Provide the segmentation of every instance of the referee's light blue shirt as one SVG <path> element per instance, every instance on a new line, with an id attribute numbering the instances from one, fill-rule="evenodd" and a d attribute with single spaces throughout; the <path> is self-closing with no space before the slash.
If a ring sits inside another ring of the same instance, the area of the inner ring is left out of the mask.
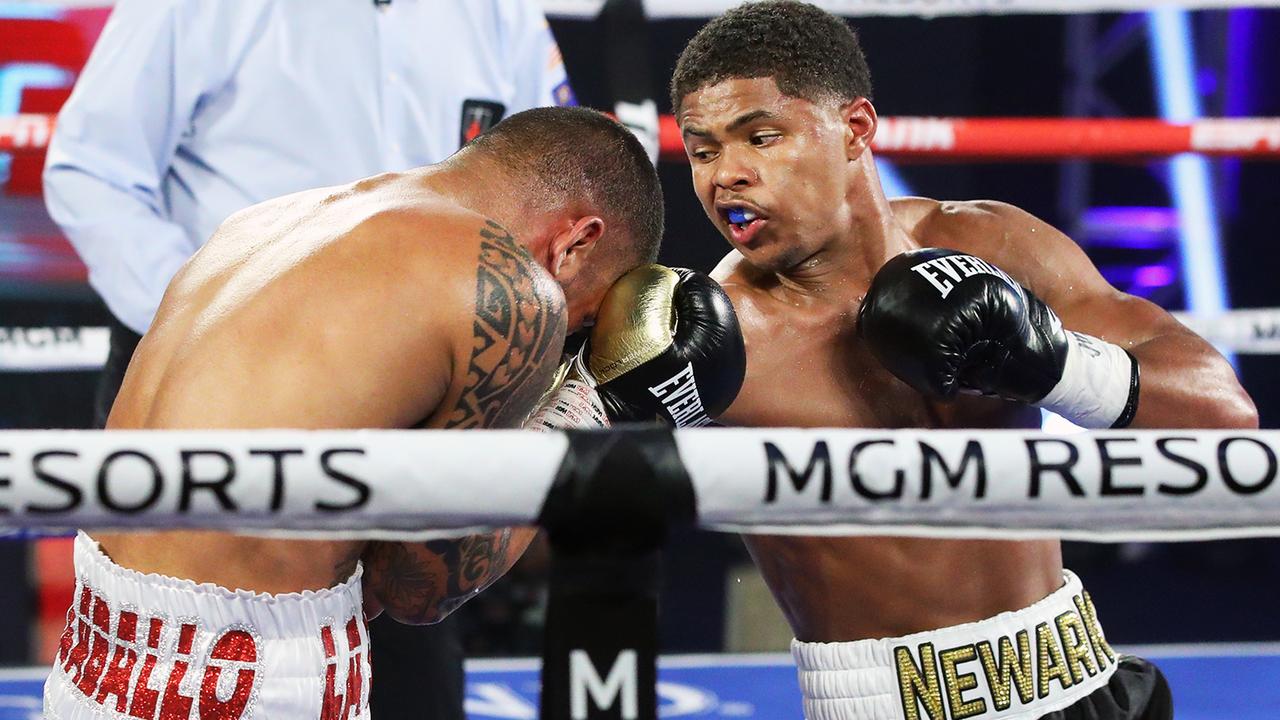
<path id="1" fill-rule="evenodd" d="M 506 115 L 531 107 L 573 102 L 561 58 L 537 0 L 398 0 L 377 7 L 371 0 L 120 0 L 58 121 L 44 176 L 47 207 L 89 268 L 89 280 L 114 314 L 135 331 L 145 332 L 173 275 L 228 215 L 255 202 L 309 188 L 345 183 L 365 176 L 438 162 L 459 148 L 466 130 L 489 103 L 500 104 Z"/>

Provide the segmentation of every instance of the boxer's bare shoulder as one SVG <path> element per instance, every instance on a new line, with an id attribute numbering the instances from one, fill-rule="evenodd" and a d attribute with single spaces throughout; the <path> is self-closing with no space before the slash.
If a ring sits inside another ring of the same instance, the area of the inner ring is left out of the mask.
<path id="1" fill-rule="evenodd" d="M 765 275 L 749 264 L 738 250 L 731 250 L 711 272 L 711 277 L 719 283 L 733 305 L 742 333 L 747 356 L 752 357 L 756 355 L 754 347 L 769 337 L 770 315 L 767 298 L 762 295 L 762 286 L 766 281 Z M 748 362 L 746 377 L 737 397 L 727 410 L 717 420 L 732 424 L 745 423 L 746 419 L 759 414 L 752 411 L 756 404 L 752 391 L 761 385 L 760 378 L 752 376 L 759 373 L 758 365 Z"/>
<path id="2" fill-rule="evenodd" d="M 427 377 L 414 358 L 432 357 L 447 349 L 449 371 L 432 375 L 438 380 L 449 379 L 444 393 L 427 392 L 434 400 L 427 413 L 410 424 L 427 427 L 515 427 L 522 421 L 552 377 L 565 332 L 565 299 L 559 286 L 506 228 L 490 219 L 448 203 L 426 200 L 385 208 L 365 218 L 330 255 L 334 273 L 356 263 L 359 282 L 372 293 L 368 316 L 384 335 L 383 355 L 404 357 L 401 369 Z M 422 380 L 414 376 L 398 378 L 408 389 Z"/>
<path id="3" fill-rule="evenodd" d="M 921 246 L 942 247 L 976 253 L 1010 254 L 1011 249 L 1026 250 L 1021 244 L 1023 234 L 1031 234 L 1025 220 L 1034 220 L 1033 216 L 1009 204 L 985 200 L 959 201 L 942 201 L 921 197 L 894 198 L 890 203 L 895 218 Z"/>
<path id="4" fill-rule="evenodd" d="M 734 305 L 740 324 L 756 326 L 760 324 L 760 310 L 757 305 L 757 294 L 764 290 L 769 281 L 769 276 L 748 263 L 739 251 L 731 250 L 717 265 L 710 274 L 721 286 L 729 296 Z"/>
<path id="5" fill-rule="evenodd" d="M 958 201 L 940 201 L 923 198 L 906 198 L 892 203 L 895 214 L 921 246 L 946 248 L 974 254 L 995 264 L 1042 298 L 1063 286 L 1081 286 L 1082 290 L 1102 291 L 1105 284 L 1081 248 L 1063 233 L 1039 218 L 1011 204 L 988 200 Z"/>
<path id="6" fill-rule="evenodd" d="M 519 427 L 553 377 L 566 332 L 566 303 L 560 287 L 505 228 L 488 219 L 471 228 L 469 282 L 465 291 L 471 312 L 458 314 L 461 353 L 455 358 L 455 368 L 464 379 L 425 423 L 426 427 L 469 428 Z"/>
<path id="7" fill-rule="evenodd" d="M 1071 328 L 1130 346 L 1134 338 L 1148 337 L 1153 329 L 1174 333 L 1186 332 L 1165 313 L 1148 301 L 1117 291 L 1104 278 L 1077 243 L 1055 227 L 1021 208 L 1002 202 L 986 200 L 943 202 L 912 197 L 904 202 L 894 201 L 894 213 L 922 246 L 941 247 L 970 253 L 993 263 L 1041 299 Z"/>
<path id="8" fill-rule="evenodd" d="M 192 260 L 172 286 L 131 373 L 165 403 L 163 417 L 227 427 L 251 427 L 262 421 L 290 427 L 370 427 L 445 426 L 458 407 L 457 425 L 488 424 L 502 393 L 535 393 L 525 387 L 542 381 L 542 357 L 564 331 L 564 302 L 562 290 L 505 229 L 437 195 L 403 189 L 379 176 L 362 192 L 359 185 L 304 192 L 260 205 L 233 216 Z M 208 418 L 208 403 L 190 407 L 202 385 L 220 397 L 253 398 L 241 408 L 218 404 L 219 417 Z M 527 371 L 492 378 L 498 367 L 509 367 L 512 357 Z M 486 399 L 467 399 L 472 383 Z M 170 377 L 182 393 L 164 393 Z M 220 357 L 220 368 L 209 369 L 206 358 Z"/>

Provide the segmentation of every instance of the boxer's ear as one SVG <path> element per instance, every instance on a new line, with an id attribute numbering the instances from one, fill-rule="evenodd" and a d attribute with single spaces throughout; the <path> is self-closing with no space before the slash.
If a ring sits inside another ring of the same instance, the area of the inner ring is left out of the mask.
<path id="1" fill-rule="evenodd" d="M 868 99 L 860 97 L 841 106 L 839 110 L 845 131 L 846 147 L 846 153 L 849 160 L 854 160 L 861 156 L 872 144 L 878 125 L 878 117 L 874 107 Z"/>
<path id="2" fill-rule="evenodd" d="M 588 215 L 575 220 L 567 227 L 552 238 L 549 249 L 551 255 L 549 269 L 554 278 L 563 286 L 570 284 L 580 275 L 586 271 L 596 245 L 603 236 L 605 229 L 605 221 L 598 216 Z"/>

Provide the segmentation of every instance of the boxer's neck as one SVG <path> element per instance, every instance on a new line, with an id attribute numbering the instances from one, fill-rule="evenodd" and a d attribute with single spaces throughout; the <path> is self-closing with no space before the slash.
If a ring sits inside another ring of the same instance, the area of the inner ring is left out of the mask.
<path id="1" fill-rule="evenodd" d="M 899 222 L 883 189 L 870 152 L 858 159 L 859 168 L 851 178 L 846 195 L 846 221 L 838 225 L 817 252 L 787 270 L 777 274 L 779 282 L 790 291 L 808 295 L 862 296 L 876 273 L 889 259 L 917 246 L 908 230 Z"/>
<path id="2" fill-rule="evenodd" d="M 498 223 L 531 252 L 536 252 L 529 244 L 547 235 L 548 218 L 545 206 L 536 195 L 527 178 L 517 179 L 501 165 L 477 154 L 467 155 L 459 153 L 445 161 L 419 170 L 422 182 L 433 191 L 462 207 Z"/>

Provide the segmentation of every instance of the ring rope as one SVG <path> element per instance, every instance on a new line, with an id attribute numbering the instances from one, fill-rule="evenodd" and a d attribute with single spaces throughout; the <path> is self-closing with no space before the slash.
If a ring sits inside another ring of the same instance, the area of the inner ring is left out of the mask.
<path id="1" fill-rule="evenodd" d="M 1145 11 L 1152 8 L 1151 0 L 814 0 L 814 4 L 836 15 L 851 16 L 916 16 L 927 17 L 960 15 L 1041 13 L 1046 14 L 1075 14 L 1097 12 Z M 646 16 L 652 19 L 693 18 L 708 18 L 724 13 L 742 0 L 641 0 Z M 543 11 L 548 17 L 587 20 L 597 18 L 606 0 L 538 0 Z M 1280 0 L 1181 0 L 1177 5 L 1187 9 L 1228 9 L 1242 7 L 1280 7 Z M 104 7 L 112 5 L 115 0 L 60 0 L 57 4 L 63 7 Z"/>
<path id="2" fill-rule="evenodd" d="M 836 15 L 853 16 L 934 16 L 1025 13 L 1074 14 L 1092 12 L 1118 12 L 1151 10 L 1151 0 L 815 0 L 816 5 Z M 741 0 L 643 0 L 645 14 L 651 19 L 692 18 L 711 18 L 736 5 Z M 540 0 L 544 11 L 550 17 L 590 19 L 599 14 L 605 0 Z M 1279 0 L 1183 0 L 1177 4 L 1187 9 L 1230 8 L 1247 6 L 1266 7 L 1280 5 Z"/>
<path id="3" fill-rule="evenodd" d="M 1279 431 L 1105 431 L 1058 437 L 1031 430 L 712 429 L 674 430 L 674 442 L 646 448 L 672 454 L 656 465 L 687 473 L 696 500 L 697 523 L 706 529 L 753 533 L 1013 538 L 1052 537 L 1097 541 L 1180 540 L 1280 535 Z M 580 498 L 590 481 L 577 477 L 569 432 L 360 430 L 354 431 L 183 431 L 0 431 L 0 524 L 13 528 L 212 528 L 307 537 L 417 538 L 471 532 L 480 527 L 536 524 L 549 493 Z M 609 470 L 611 488 L 649 501 L 658 486 L 650 470 Z M 653 440 L 654 433 L 620 429 L 614 448 Z M 612 498 L 612 508 L 632 507 L 625 499 Z"/>
<path id="4" fill-rule="evenodd" d="M 872 149 L 887 158 L 924 161 L 1037 160 L 1068 158 L 1087 159 L 1135 159 L 1168 156 L 1183 153 L 1268 159 L 1280 158 L 1280 118 L 1205 119 L 1187 123 L 1174 123 L 1157 119 L 880 117 Z M 687 161 L 682 136 L 673 116 L 660 117 L 660 156 L 667 161 Z"/>
<path id="5" fill-rule="evenodd" d="M 880 117 L 872 149 L 889 158 L 928 161 L 1023 160 L 1064 158 L 1129 159 L 1160 157 L 1186 153 L 1266 159 L 1280 158 L 1280 118 L 1203 119 L 1188 123 L 1174 123 L 1158 119 Z M 21 114 L 0 117 L 0 152 L 23 153 L 45 151 L 52 136 L 56 115 Z M 668 161 L 686 162 L 681 133 L 672 115 L 660 117 L 659 136 L 661 157 Z"/>
<path id="6" fill-rule="evenodd" d="M 0 327 L 0 372 L 44 372 L 96 370 L 102 367 L 109 352 L 110 334 L 106 327 Z M 1184 313 L 1173 313 L 1176 318 L 1223 351 L 1241 354 L 1280 354 L 1280 308 L 1234 310 L 1214 315 L 1195 315 Z"/>

